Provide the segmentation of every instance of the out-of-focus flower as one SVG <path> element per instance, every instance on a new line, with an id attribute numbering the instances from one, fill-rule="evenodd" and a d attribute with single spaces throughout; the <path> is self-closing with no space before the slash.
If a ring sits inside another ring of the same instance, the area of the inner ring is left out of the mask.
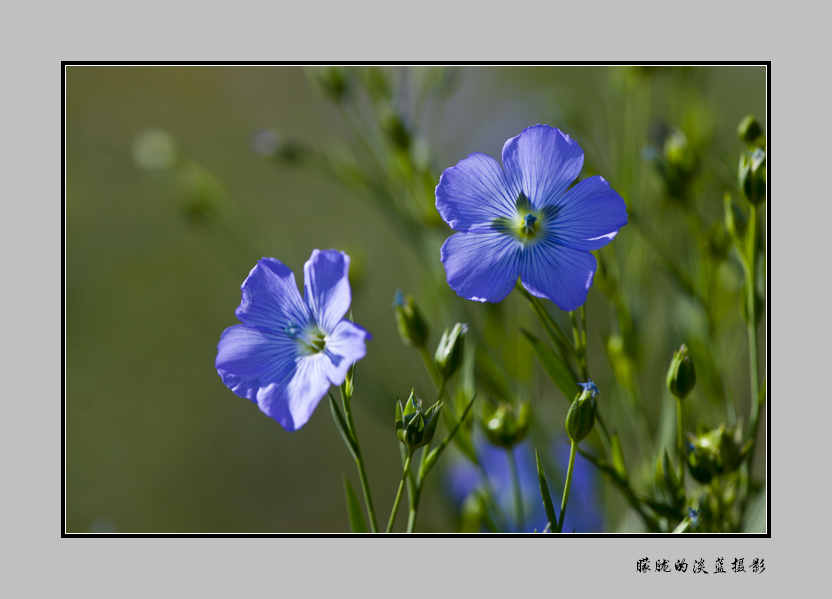
<path id="1" fill-rule="evenodd" d="M 598 265 L 590 252 L 609 243 L 627 222 L 626 204 L 601 176 L 593 176 L 569 188 L 583 167 L 583 151 L 575 141 L 558 129 L 536 124 L 507 141 L 502 150 L 502 166 L 486 154 L 474 153 L 443 172 L 436 190 L 436 207 L 447 224 L 458 233 L 450 237 L 441 248 L 441 258 L 446 270 L 448 283 L 457 294 L 469 300 L 499 302 L 507 296 L 519 277 L 524 287 L 533 295 L 551 300 L 563 310 L 573 310 L 584 303 Z"/>
<path id="2" fill-rule="evenodd" d="M 216 368 L 224 383 L 236 394 L 255 402 L 261 410 L 288 431 L 296 430 L 304 425 L 331 385 L 342 384 L 351 365 L 366 355 L 366 341 L 372 337 L 361 327 L 343 318 L 352 302 L 348 278 L 349 256 L 334 250 L 315 250 L 304 266 L 305 291 L 301 298 L 291 270 L 275 258 L 261 258 L 242 285 L 242 301 L 235 313 L 242 323 L 224 330 L 218 345 Z"/>
<path id="3" fill-rule="evenodd" d="M 563 532 L 601 532 L 603 528 L 602 508 L 597 502 L 599 487 L 597 472 L 590 463 L 578 455 L 574 464 L 569 503 L 563 528 Z M 533 446 L 527 441 L 514 446 L 512 450 L 518 466 L 518 476 L 522 492 L 525 521 L 522 527 L 501 532 L 542 532 L 547 520 L 541 497 Z M 500 507 L 505 514 L 515 514 L 511 477 L 506 450 L 486 442 L 478 433 L 474 438 L 474 443 Z M 464 457 L 458 455 L 445 472 L 446 488 L 455 502 L 460 506 L 470 494 L 479 490 L 481 483 L 476 467 Z M 558 510 L 569 459 L 570 446 L 561 439 L 551 447 L 559 471 L 546 470 L 550 492 Z M 517 526 L 512 520 L 508 526 Z"/>

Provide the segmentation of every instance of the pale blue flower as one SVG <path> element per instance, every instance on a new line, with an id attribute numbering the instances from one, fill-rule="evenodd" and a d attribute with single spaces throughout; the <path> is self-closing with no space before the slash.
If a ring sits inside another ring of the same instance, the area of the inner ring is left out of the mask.
<path id="1" fill-rule="evenodd" d="M 590 177 L 569 188 L 583 167 L 583 152 L 577 143 L 557 128 L 537 124 L 507 141 L 502 150 L 502 165 L 487 155 L 474 153 L 443 172 L 436 190 L 436 206 L 442 217 L 457 234 L 451 236 L 441 248 L 441 259 L 445 266 L 448 283 L 459 296 L 475 301 L 499 302 L 509 294 L 518 279 L 532 295 L 551 300 L 563 310 L 574 310 L 584 303 L 598 266 L 591 252 L 609 243 L 627 222 L 626 206 L 619 194 L 600 176 Z"/>
<path id="2" fill-rule="evenodd" d="M 255 402 L 261 410 L 290 432 L 302 427 L 331 386 L 342 384 L 350 367 L 366 355 L 365 341 L 372 337 L 365 329 L 343 318 L 352 302 L 348 278 L 349 258 L 344 252 L 315 250 L 304 266 L 305 291 L 301 298 L 291 270 L 275 258 L 261 258 L 242 285 L 242 302 L 235 312 L 242 324 L 225 329 L 218 345 L 216 368 L 224 383 L 236 394 Z"/>

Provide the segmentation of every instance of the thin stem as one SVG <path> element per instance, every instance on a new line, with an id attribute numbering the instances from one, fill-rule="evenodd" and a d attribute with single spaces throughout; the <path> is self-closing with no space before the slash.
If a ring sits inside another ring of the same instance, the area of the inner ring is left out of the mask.
<path id="1" fill-rule="evenodd" d="M 524 528 L 524 518 L 522 496 L 518 470 L 515 453 L 510 449 L 506 449 L 512 480 L 516 519 L 516 532 L 523 532 Z"/>
<path id="2" fill-rule="evenodd" d="M 566 509 L 570 491 L 575 457 L 577 450 L 577 444 L 573 441 L 571 445 L 570 455 L 566 480 L 564 488 L 564 492 L 562 500 L 560 516 L 560 520 L 557 526 L 557 532 L 561 534 L 565 518 Z"/>
<path id="3" fill-rule="evenodd" d="M 388 523 L 386 531 L 388 533 L 392 532 L 393 527 L 396 517 L 403 492 L 408 475 L 412 457 L 412 453 L 408 453 L 404 466 L 401 480 Z"/>
<path id="4" fill-rule="evenodd" d="M 423 346 L 418 348 L 421 356 L 424 362 L 434 384 L 438 388 L 440 385 L 440 376 L 435 364 L 426 347 Z"/>
<path id="5" fill-rule="evenodd" d="M 677 448 L 679 460 L 680 480 L 682 488 L 684 487 L 685 479 L 684 441 L 683 436 L 683 423 L 682 400 L 676 397 L 677 413 Z"/>
<path id="6" fill-rule="evenodd" d="M 355 459 L 365 500 L 366 507 L 370 520 L 371 532 L 378 533 L 378 526 L 368 482 L 368 480 L 359 444 L 351 409 L 351 405 L 350 398 L 343 394 L 342 399 L 349 430 L 355 445 Z"/>

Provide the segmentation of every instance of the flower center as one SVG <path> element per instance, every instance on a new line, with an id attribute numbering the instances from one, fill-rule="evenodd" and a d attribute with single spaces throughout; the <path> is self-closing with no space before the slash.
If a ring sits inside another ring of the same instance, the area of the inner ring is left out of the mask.
<path id="1" fill-rule="evenodd" d="M 289 324 L 285 329 L 288 336 L 296 341 L 303 355 L 312 355 L 320 353 L 325 349 L 326 341 L 326 334 L 315 324 L 313 323 L 302 329 L 294 324 Z"/>
<path id="2" fill-rule="evenodd" d="M 492 228 L 497 231 L 508 234 L 520 241 L 525 245 L 535 243 L 544 237 L 542 233 L 546 230 L 549 216 L 548 207 L 541 210 L 536 209 L 526 195 L 521 192 L 518 196 L 515 203 L 515 214 L 511 217 L 497 217 L 492 223 Z"/>
<path id="3" fill-rule="evenodd" d="M 537 217 L 531 214 L 526 214 L 520 227 L 520 235 L 527 237 L 533 237 L 536 231 L 537 227 L 536 225 Z"/>

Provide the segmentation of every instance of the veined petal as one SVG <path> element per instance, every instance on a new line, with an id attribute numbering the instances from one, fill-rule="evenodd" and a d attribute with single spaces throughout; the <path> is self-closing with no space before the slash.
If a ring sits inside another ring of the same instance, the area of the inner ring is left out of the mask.
<path id="1" fill-rule="evenodd" d="M 584 304 L 597 267 L 596 259 L 591 253 L 556 244 L 548 239 L 527 248 L 521 268 L 521 283 L 533 295 L 551 300 L 563 310 L 571 311 Z"/>
<path id="2" fill-rule="evenodd" d="M 301 297 L 292 272 L 289 268 L 274 258 L 262 258 L 251 271 L 241 287 L 242 293 L 242 301 L 236 312 L 237 318 L 245 324 L 281 331 L 289 324 L 305 324 L 309 319 L 309 312 Z"/>
<path id="3" fill-rule="evenodd" d="M 344 381 L 347 373 L 352 364 L 365 357 L 367 351 L 366 341 L 371 339 L 371 335 L 363 328 L 348 320 L 343 320 L 338 323 L 333 331 L 326 337 L 325 354 L 330 358 L 330 363 L 327 368 L 327 376 L 332 385 L 341 385 Z"/>
<path id="4" fill-rule="evenodd" d="M 441 247 L 441 258 L 446 270 L 448 284 L 457 294 L 466 299 L 483 302 L 499 302 L 507 296 L 514 286 L 520 272 L 519 258 L 522 248 L 521 242 L 506 234 L 497 232 L 479 233 L 454 233 Z"/>
<path id="5" fill-rule="evenodd" d="M 473 153 L 453 167 L 445 169 L 436 188 L 436 207 L 443 219 L 452 229 L 462 232 L 477 229 L 487 229 L 496 217 L 510 218 L 515 214 L 514 205 L 517 198 L 512 196 L 502 169 L 495 159 L 482 153 Z"/>
<path id="6" fill-rule="evenodd" d="M 304 265 L 305 300 L 318 324 L 326 333 L 330 333 L 344 316 L 349 308 L 351 301 L 351 293 L 348 277 L 350 259 L 345 253 L 334 250 L 316 250 L 312 252 L 309 260 Z"/>
<path id="7" fill-rule="evenodd" d="M 556 200 L 556 215 L 550 227 L 558 243 L 580 250 L 592 250 L 601 248 L 612 240 L 618 232 L 628 221 L 625 202 L 603 177 L 594 176 L 578 183 Z"/>
<path id="8" fill-rule="evenodd" d="M 258 390 L 273 383 L 283 381 L 294 369 L 298 351 L 297 343 L 286 336 L 269 330 L 246 325 L 235 325 L 224 331 L 218 344 L 215 366 L 224 383 L 237 395 L 256 402 Z"/>
<path id="9" fill-rule="evenodd" d="M 562 194 L 579 175 L 583 165 L 584 155 L 579 145 L 567 135 L 556 128 L 545 125 L 536 125 L 526 129 L 517 136 L 508 140 L 505 144 L 502 153 L 502 159 L 507 179 L 512 188 L 522 192 L 530 199 L 533 206 L 539 209 L 549 204 Z"/>
<path id="10" fill-rule="evenodd" d="M 315 355 L 303 356 L 296 361 L 296 367 L 289 377 L 282 381 L 273 383 L 258 390 L 256 398 L 261 411 L 278 422 L 285 430 L 292 432 L 303 426 L 309 419 L 320 401 L 328 391 L 330 384 L 326 374 L 329 360 L 323 352 Z"/>

